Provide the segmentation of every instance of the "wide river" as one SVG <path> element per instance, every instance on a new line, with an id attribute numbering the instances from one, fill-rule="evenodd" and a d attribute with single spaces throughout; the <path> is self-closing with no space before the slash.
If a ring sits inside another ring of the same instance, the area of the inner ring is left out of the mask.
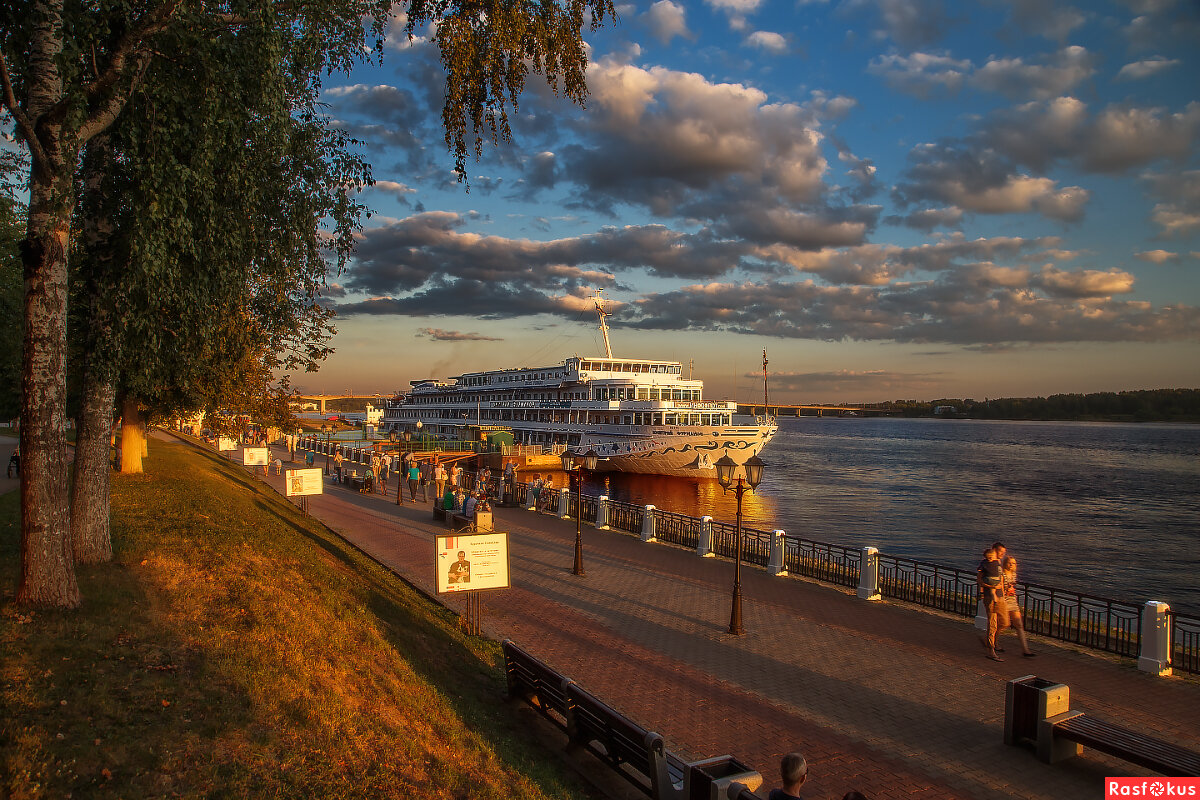
<path id="1" fill-rule="evenodd" d="M 1020 562 L 1022 580 L 1124 601 L 1164 600 L 1181 612 L 1200 614 L 1200 425 L 1134 424 L 809 417 L 781 419 L 779 433 L 761 455 L 767 465 L 762 485 L 744 499 L 745 526 L 781 530 L 804 538 L 854 547 L 873 545 L 886 553 L 973 570 L 987 544 L 1002 539 Z M 683 513 L 734 521 L 736 502 L 716 482 L 632 475 L 610 475 L 610 496 Z M 587 493 L 602 491 L 597 481 L 588 481 Z"/>

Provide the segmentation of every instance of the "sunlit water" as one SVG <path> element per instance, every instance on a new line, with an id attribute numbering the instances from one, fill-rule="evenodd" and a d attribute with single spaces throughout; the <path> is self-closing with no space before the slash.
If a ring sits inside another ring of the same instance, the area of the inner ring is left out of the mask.
<path id="1" fill-rule="evenodd" d="M 747 527 L 784 530 L 804 538 L 856 547 L 873 545 L 883 552 L 973 570 L 987 544 L 999 538 L 1019 557 L 1023 580 L 1123 601 L 1165 600 L 1177 610 L 1200 614 L 1200 425 L 1008 422 L 842 418 L 782 418 L 779 433 L 762 455 L 768 465 L 762 485 L 743 502 Z M 709 514 L 733 522 L 736 502 L 714 481 L 611 474 L 609 496 L 691 515 Z M 585 491 L 599 493 L 603 481 L 592 480 Z"/>

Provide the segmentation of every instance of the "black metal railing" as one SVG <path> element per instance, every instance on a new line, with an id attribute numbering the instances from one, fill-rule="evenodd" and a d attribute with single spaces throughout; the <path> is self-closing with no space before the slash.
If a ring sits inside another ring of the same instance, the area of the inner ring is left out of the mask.
<path id="1" fill-rule="evenodd" d="M 655 509 L 654 513 L 655 517 L 655 535 L 658 539 L 693 548 L 698 545 L 700 533 L 700 520 L 695 517 Z"/>
<path id="2" fill-rule="evenodd" d="M 975 617 L 978 596 L 976 573 L 912 559 L 879 554 L 879 590 L 881 595 L 969 617 Z M 856 585 L 859 579 L 856 574 L 854 583 L 849 585 Z"/>
<path id="3" fill-rule="evenodd" d="M 1200 675 L 1200 617 L 1181 614 L 1169 610 L 1167 614 L 1172 645 L 1170 655 L 1172 667 L 1181 671 Z"/>
<path id="4" fill-rule="evenodd" d="M 598 508 L 598 501 L 597 497 L 590 495 L 584 495 L 580 497 L 582 508 L 582 517 L 583 521 L 593 523 L 596 521 Z"/>
<path id="5" fill-rule="evenodd" d="M 610 528 L 636 533 L 640 533 L 643 525 L 644 507 L 617 501 L 609 501 L 607 511 L 607 521 Z"/>
<path id="6" fill-rule="evenodd" d="M 1135 658 L 1139 655 L 1141 628 L 1141 605 L 1076 593 L 1038 585 L 1019 583 L 1017 587 L 1022 609 L 1023 625 L 1027 631 L 1088 647 Z"/>
<path id="7" fill-rule="evenodd" d="M 784 535 L 784 569 L 789 572 L 845 586 L 857 586 L 859 579 L 860 552 L 853 548 Z"/>
<path id="8" fill-rule="evenodd" d="M 743 562 L 766 566 L 769 562 L 772 532 L 743 527 Z M 731 558 L 736 556 L 736 525 L 713 520 L 712 524 L 712 552 Z"/>

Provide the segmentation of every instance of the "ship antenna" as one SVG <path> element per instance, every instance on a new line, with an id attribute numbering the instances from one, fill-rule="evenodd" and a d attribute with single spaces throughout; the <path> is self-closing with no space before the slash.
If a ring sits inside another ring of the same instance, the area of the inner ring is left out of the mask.
<path id="1" fill-rule="evenodd" d="M 610 315 L 604 308 L 604 299 L 601 293 L 603 290 L 597 290 L 594 300 L 596 311 L 598 315 L 600 328 L 604 342 L 606 358 L 613 358 L 608 332 L 608 327 L 606 323 L 606 317 Z"/>

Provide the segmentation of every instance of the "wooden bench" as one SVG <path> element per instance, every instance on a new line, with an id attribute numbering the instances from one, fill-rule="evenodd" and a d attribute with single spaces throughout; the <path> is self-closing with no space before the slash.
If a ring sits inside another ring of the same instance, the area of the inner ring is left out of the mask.
<path id="1" fill-rule="evenodd" d="M 1171 741 L 1164 741 L 1100 719 L 1070 708 L 1070 691 L 1067 685 L 1029 675 L 1009 681 L 1006 689 L 1005 744 L 1016 745 L 1033 742 L 1039 759 L 1047 763 L 1055 763 L 1079 755 L 1083 745 L 1168 776 L 1192 776 L 1200 774 L 1200 754 L 1190 751 Z"/>
<path id="2" fill-rule="evenodd" d="M 1061 739 L 1100 751 L 1167 776 L 1186 777 L 1200 775 L 1200 754 L 1185 749 L 1176 744 L 1151 737 L 1077 711 L 1070 711 L 1044 719 L 1039 725 L 1047 729 L 1045 735 L 1052 739 Z M 1053 749 L 1039 747 L 1039 755 L 1046 749 Z M 1054 758 L 1044 758 L 1049 764 Z"/>
<path id="3" fill-rule="evenodd" d="M 567 731 L 571 745 L 586 750 L 596 756 L 645 794 L 660 800 L 682 798 L 687 765 L 667 750 L 662 736 L 646 730 L 517 646 L 510 639 L 502 642 L 509 697 L 526 701 L 553 724 Z"/>
<path id="4" fill-rule="evenodd" d="M 435 502 L 433 506 L 433 519 L 445 522 L 447 518 L 447 513 L 441 502 Z"/>

